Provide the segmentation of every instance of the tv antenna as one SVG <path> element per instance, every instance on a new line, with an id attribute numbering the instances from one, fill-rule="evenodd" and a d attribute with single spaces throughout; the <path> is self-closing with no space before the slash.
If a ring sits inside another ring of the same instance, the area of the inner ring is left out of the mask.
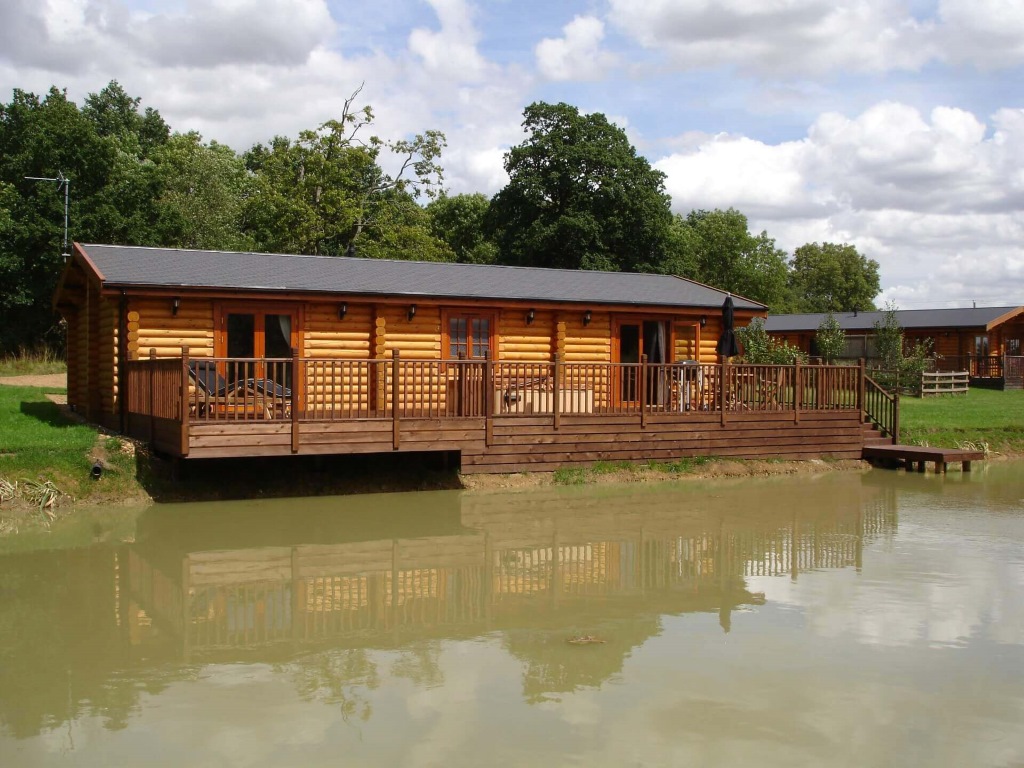
<path id="1" fill-rule="evenodd" d="M 50 177 L 23 177 L 27 180 L 53 182 L 58 184 L 57 190 L 59 194 L 62 186 L 64 193 L 64 222 L 63 251 L 62 255 L 66 258 L 69 258 L 68 241 L 69 190 L 71 180 L 62 173 L 62 171 L 58 171 L 58 175 L 56 178 Z"/>

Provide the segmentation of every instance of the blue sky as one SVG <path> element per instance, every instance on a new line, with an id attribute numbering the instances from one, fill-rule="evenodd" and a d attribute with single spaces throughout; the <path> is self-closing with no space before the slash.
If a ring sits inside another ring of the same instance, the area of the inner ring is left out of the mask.
<path id="1" fill-rule="evenodd" d="M 735 207 L 747 215 L 753 232 L 767 231 L 787 253 L 807 241 L 849 242 L 880 263 L 883 291 L 878 300 L 904 307 L 1024 304 L 1024 0 L 377 0 L 371 3 L 328 0 L 7 0 L 0 7 L 0 94 L 7 102 L 14 87 L 40 92 L 57 84 L 78 100 L 114 79 L 162 113 L 175 130 L 197 130 L 240 151 L 277 134 L 292 135 L 337 116 L 345 99 L 364 83 L 359 99 L 375 108 L 377 135 L 395 139 L 438 128 L 449 139 L 443 162 L 449 191 L 494 193 L 506 182 L 501 155 L 522 139 L 522 110 L 533 101 L 565 101 L 585 111 L 602 111 L 626 130 L 639 152 L 665 173 L 675 211 Z"/>

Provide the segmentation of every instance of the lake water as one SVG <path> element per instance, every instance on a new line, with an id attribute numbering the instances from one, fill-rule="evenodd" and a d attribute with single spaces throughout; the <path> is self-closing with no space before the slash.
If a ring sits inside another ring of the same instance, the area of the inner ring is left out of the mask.
<path id="1" fill-rule="evenodd" d="M 879 470 L 795 478 L 484 493 L 450 492 L 161 506 L 140 515 L 134 543 L 0 556 L 0 766 L 927 766 L 1024 766 L 1024 463 L 988 462 L 943 476 Z"/>

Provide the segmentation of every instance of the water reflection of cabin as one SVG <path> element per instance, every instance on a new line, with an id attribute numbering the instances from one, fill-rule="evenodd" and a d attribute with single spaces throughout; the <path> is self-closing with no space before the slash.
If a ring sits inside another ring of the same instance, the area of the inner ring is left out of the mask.
<path id="1" fill-rule="evenodd" d="M 154 538 L 129 547 L 122 587 L 136 606 L 128 612 L 131 622 L 143 617 L 182 643 L 187 654 L 254 647 L 283 642 L 316 643 L 329 640 L 355 646 L 433 635 L 454 637 L 501 629 L 555 629 L 563 635 L 570 626 L 618 626 L 624 632 L 641 615 L 712 612 L 727 632 L 733 610 L 765 601 L 763 595 L 747 590 L 746 578 L 781 575 L 795 580 L 800 573 L 823 568 L 860 567 L 865 537 L 893 532 L 894 521 L 885 507 L 863 513 L 856 498 L 840 513 L 773 515 L 752 523 L 749 515 L 684 515 L 663 508 L 626 515 L 584 511 L 537 512 L 537 499 L 509 507 L 506 496 L 492 501 L 485 496 L 464 501 L 462 532 L 416 538 L 372 539 L 334 543 L 183 551 L 160 541 L 173 538 L 160 526 L 146 534 Z M 573 507 L 573 499 L 557 499 L 563 507 Z"/>
<path id="2" fill-rule="evenodd" d="M 697 455 L 859 458 L 862 442 L 863 370 L 720 365 L 715 354 L 724 292 L 673 276 L 319 257 L 194 251 L 76 244 L 56 294 L 55 304 L 68 322 L 68 402 L 86 417 L 151 442 L 160 452 L 184 458 L 431 451 L 458 452 L 464 472 L 495 472 L 540 469 L 605 460 L 668 460 Z M 736 298 L 737 326 L 766 313 L 763 305 Z"/>
<path id="3" fill-rule="evenodd" d="M 903 330 L 906 345 L 929 341 L 937 355 L 936 369 L 942 371 L 968 371 L 972 385 L 1004 389 L 1020 389 L 1024 384 L 1024 306 L 1004 306 L 940 309 L 896 310 L 895 318 Z M 835 317 L 846 336 L 846 346 L 841 357 L 848 360 L 867 359 L 876 361 L 875 335 L 876 324 L 884 324 L 886 312 L 835 313 Z M 815 339 L 817 330 L 826 318 L 826 314 L 805 314 L 773 315 L 766 320 L 766 330 L 773 336 L 798 347 L 812 356 L 817 354 Z"/>

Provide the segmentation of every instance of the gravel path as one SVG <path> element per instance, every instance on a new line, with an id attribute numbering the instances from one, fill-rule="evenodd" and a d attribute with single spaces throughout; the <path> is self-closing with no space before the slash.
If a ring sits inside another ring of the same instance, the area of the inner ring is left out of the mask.
<path id="1" fill-rule="evenodd" d="M 67 384 L 67 377 L 63 372 L 58 374 L 0 377 L 0 385 L 40 387 L 53 387 L 66 388 Z"/>

